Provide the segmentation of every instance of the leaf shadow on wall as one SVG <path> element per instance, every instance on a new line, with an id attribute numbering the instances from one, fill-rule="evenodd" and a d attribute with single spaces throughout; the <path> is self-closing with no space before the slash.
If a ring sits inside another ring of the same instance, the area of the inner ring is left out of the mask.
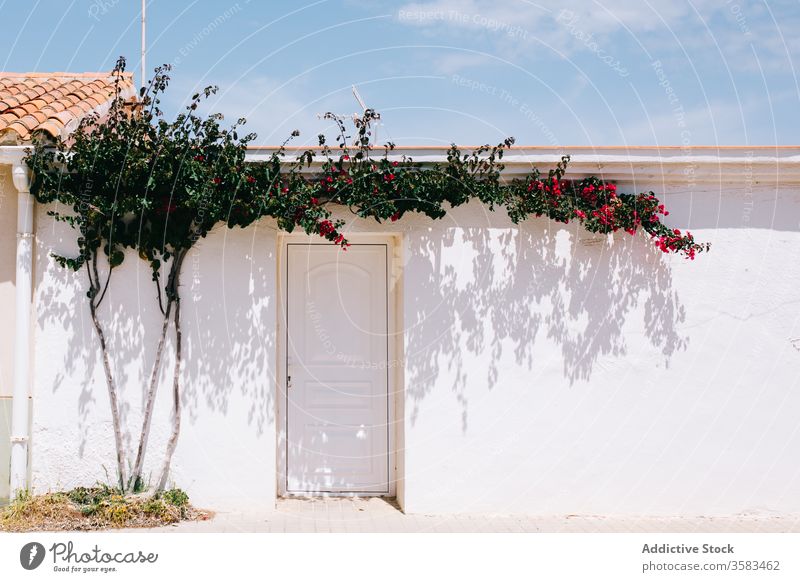
<path id="1" fill-rule="evenodd" d="M 259 436 L 274 419 L 273 379 L 264 371 L 271 368 L 274 345 L 274 258 L 258 257 L 254 253 L 275 251 L 251 248 L 253 232 L 238 231 L 220 244 L 197 244 L 202 253 L 191 253 L 184 262 L 182 281 L 183 364 L 181 369 L 182 427 L 176 458 L 187 444 L 184 436 L 206 411 L 234 426 L 241 426 L 242 420 Z M 39 417 L 39 431 L 57 432 L 58 438 L 45 439 L 50 443 L 59 443 L 59 452 L 42 451 L 44 459 L 64 458 L 64 462 L 74 464 L 75 455 L 85 463 L 80 472 L 87 480 L 81 485 L 92 485 L 96 480 L 114 482 L 114 437 L 99 342 L 90 317 L 86 296 L 87 283 L 85 270 L 76 273 L 57 266 L 48 253 L 70 241 L 70 233 L 57 224 L 50 233 L 42 233 L 37 259 L 37 319 L 44 347 L 55 340 L 60 344 L 52 350 L 53 379 L 48 379 L 43 398 L 51 398 L 63 390 L 75 391 L 78 424 L 72 410 L 62 411 L 49 407 L 37 407 L 33 413 Z M 133 464 L 142 424 L 142 414 L 162 321 L 148 265 L 129 251 L 123 264 L 116 269 L 99 314 L 107 338 L 112 369 L 118 388 L 123 439 L 129 464 Z M 145 479 L 152 478 L 161 464 L 171 426 L 172 383 L 175 349 L 174 329 L 170 325 L 165 346 L 145 468 Z M 231 397 L 247 402 L 247 413 L 228 414 Z M 76 473 L 72 469 L 52 467 L 56 475 Z"/>
<path id="2" fill-rule="evenodd" d="M 46 342 L 61 338 L 58 348 L 48 353 L 54 357 L 61 354 L 61 363 L 52 367 L 57 370 L 45 396 L 56 395 L 62 389 L 77 390 L 78 427 L 79 438 L 77 456 L 83 460 L 92 438 L 99 439 L 92 447 L 113 446 L 114 439 L 108 392 L 99 339 L 92 322 L 86 293 L 88 285 L 85 267 L 76 273 L 58 266 L 49 254 L 53 240 L 41 241 L 37 261 L 36 298 L 37 320 Z M 137 292 L 132 298 L 123 281 L 137 279 L 136 271 L 143 268 L 132 253 L 128 253 L 122 265 L 114 270 L 106 295 L 98 309 L 98 319 L 106 338 L 110 365 L 118 393 L 119 412 L 124 446 L 130 462 L 137 446 L 141 420 L 140 413 L 144 403 L 144 385 L 139 379 L 150 373 L 160 326 L 155 293 L 149 286 L 136 288 Z M 64 433 L 59 442 L 62 447 L 70 447 L 75 439 L 69 432 L 73 426 L 72 416 L 61 414 L 65 424 L 49 421 L 43 430 L 57 430 Z M 112 453 L 97 460 L 105 469 L 109 482 L 113 481 L 114 465 Z M 97 264 L 104 282 L 108 271 L 102 260 Z M 70 234 L 63 235 L 58 224 L 51 233 L 69 240 Z"/>
<path id="3" fill-rule="evenodd" d="M 204 407 L 224 416 L 228 414 L 231 397 L 237 390 L 240 395 L 237 399 L 248 403 L 247 424 L 255 428 L 257 435 L 262 435 L 266 427 L 274 422 L 274 375 L 276 288 L 274 263 L 275 243 L 273 238 L 266 242 L 255 238 L 265 229 L 259 226 L 246 231 L 238 229 L 225 233 L 220 244 L 203 242 L 186 258 L 182 276 L 183 318 L 184 326 L 183 407 L 191 422 L 196 422 Z"/>
<path id="4" fill-rule="evenodd" d="M 437 382 L 446 377 L 460 406 L 462 431 L 468 428 L 467 383 L 490 390 L 502 387 L 503 361 L 508 362 L 506 351 L 512 350 L 515 365 L 531 372 L 531 379 L 543 369 L 560 365 L 565 385 L 590 380 L 598 367 L 614 364 L 614 358 L 627 356 L 632 339 L 640 337 L 659 352 L 666 366 L 675 352 L 686 348 L 689 339 L 678 332 L 678 325 L 685 320 L 685 310 L 672 286 L 671 270 L 661 254 L 646 237 L 616 233 L 613 244 L 574 225 L 562 225 L 537 218 L 514 226 L 500 213 L 486 215 L 485 223 L 472 227 L 474 219 L 459 217 L 457 208 L 451 217 L 459 228 L 438 227 L 409 237 L 404 304 L 407 409 L 412 423 L 417 421 L 423 399 L 432 392 Z M 470 375 L 467 370 L 477 363 L 486 376 Z M 560 358 L 553 358 L 553 345 L 560 351 Z"/>

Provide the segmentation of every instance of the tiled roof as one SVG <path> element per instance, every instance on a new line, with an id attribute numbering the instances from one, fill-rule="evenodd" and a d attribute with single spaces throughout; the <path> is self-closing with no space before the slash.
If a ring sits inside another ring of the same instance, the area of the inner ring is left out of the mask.
<path id="1" fill-rule="evenodd" d="M 97 111 L 102 114 L 109 106 L 114 96 L 114 76 L 109 73 L 16 73 L 0 72 L 0 144 L 18 144 L 31 141 L 35 133 L 42 132 L 52 137 L 65 136 L 76 127 L 80 119 L 90 112 Z M 131 73 L 125 73 L 121 82 L 123 97 L 128 98 L 135 94 Z"/>

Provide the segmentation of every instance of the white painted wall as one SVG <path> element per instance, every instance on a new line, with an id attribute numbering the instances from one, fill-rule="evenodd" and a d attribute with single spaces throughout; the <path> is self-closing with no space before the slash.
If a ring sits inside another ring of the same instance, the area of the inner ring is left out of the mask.
<path id="1" fill-rule="evenodd" d="M 800 511 L 800 423 L 800 354 L 791 341 L 800 335 L 800 205 L 798 189 L 742 191 L 699 188 L 691 195 L 675 188 L 666 197 L 674 225 L 690 225 L 698 239 L 713 242 L 712 252 L 693 261 L 661 255 L 644 237 L 616 236 L 612 244 L 584 245 L 589 234 L 576 228 L 548 226 L 545 220 L 533 220 L 518 229 L 477 207 L 457 209 L 436 230 L 415 230 L 406 236 L 405 305 L 406 338 L 405 509 L 411 512 L 437 513 L 478 511 L 571 514 L 731 515 L 741 513 L 795 513 Z"/>
<path id="2" fill-rule="evenodd" d="M 184 262 L 182 314 L 186 360 L 183 370 L 184 411 L 181 438 L 173 463 L 175 483 L 189 491 L 195 504 L 221 510 L 234 508 L 263 509 L 275 505 L 274 353 L 275 347 L 275 229 L 264 227 L 213 232 Z M 106 385 L 96 339 L 85 301 L 85 271 L 77 274 L 61 269 L 48 256 L 50 252 L 73 252 L 72 233 L 46 217 L 44 208 L 38 208 L 35 302 L 37 306 L 35 395 L 33 433 L 33 486 L 39 491 L 107 481 L 103 466 L 114 479 L 114 445 Z M 146 263 L 129 255 L 114 277 L 102 309 L 123 401 L 123 413 L 130 459 L 134 458 L 140 427 L 146 377 L 151 369 L 160 323 L 154 289 Z M 145 472 L 156 480 L 170 426 L 173 336 L 170 338 L 153 424 Z"/>
<path id="3" fill-rule="evenodd" d="M 415 217 L 381 227 L 355 219 L 354 230 L 403 232 L 403 315 L 406 351 L 402 503 L 408 512 L 493 512 L 688 515 L 800 512 L 800 390 L 800 354 L 791 341 L 799 336 L 800 194 L 797 188 L 696 186 L 691 194 L 680 184 L 637 183 L 635 188 L 665 191 L 671 222 L 714 244 L 712 251 L 693 262 L 660 254 L 646 238 L 620 234 L 610 242 L 585 243 L 592 236 L 576 227 L 531 220 L 520 227 L 476 204 L 456 209 L 440 222 Z M 186 416 L 175 462 L 176 480 L 199 505 L 222 510 L 273 506 L 275 491 L 275 231 L 264 222 L 256 228 L 217 232 L 202 243 L 185 265 Z M 39 489 L 66 487 L 103 478 L 102 466 L 113 458 L 106 390 L 83 296 L 84 280 L 55 266 L 46 254 L 72 246 L 39 208 L 37 236 L 34 446 L 34 485 Z M 124 388 L 131 449 L 157 326 L 152 288 L 146 266 L 131 256 L 116 277 L 104 316 L 114 327 L 113 348 Z M 169 397 L 165 382 L 159 400 L 149 467 L 155 467 L 167 434 Z"/>

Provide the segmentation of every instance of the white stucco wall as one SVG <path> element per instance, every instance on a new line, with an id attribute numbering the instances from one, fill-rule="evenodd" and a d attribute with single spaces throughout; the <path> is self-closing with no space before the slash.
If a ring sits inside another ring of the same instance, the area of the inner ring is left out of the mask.
<path id="1" fill-rule="evenodd" d="M 406 338 L 405 509 L 411 512 L 438 513 L 483 511 L 543 514 L 668 515 L 717 515 L 800 512 L 800 473 L 796 462 L 800 449 L 800 375 L 798 287 L 800 274 L 800 193 L 797 188 L 741 190 L 699 186 L 692 195 L 679 186 L 666 188 L 671 224 L 690 227 L 698 240 L 713 242 L 712 252 L 693 261 L 661 255 L 646 238 L 619 234 L 611 244 L 583 244 L 591 235 L 577 228 L 548 226 L 545 220 L 531 220 L 518 229 L 476 207 L 458 209 L 432 231 L 416 230 L 406 236 L 405 305 Z"/>
<path id="2" fill-rule="evenodd" d="M 800 512 L 800 429 L 800 364 L 797 291 L 800 275 L 800 192 L 797 187 L 698 185 L 647 183 L 646 178 L 635 187 L 664 193 L 672 223 L 714 244 L 712 252 L 692 262 L 659 253 L 645 237 L 620 234 L 609 243 L 574 227 L 532 220 L 519 227 L 475 204 L 453 210 L 442 222 L 413 217 L 387 226 L 355 220 L 354 230 L 403 232 L 402 320 L 405 326 L 405 384 L 400 497 L 408 512 L 488 511 L 492 512 L 693 515 Z M 276 231 L 266 222 L 245 230 L 219 231 L 203 241 L 184 267 L 184 312 L 186 347 L 184 427 L 174 465 L 177 484 L 188 490 L 195 504 L 221 510 L 272 507 L 275 494 Z M 37 219 L 35 384 L 33 486 L 42 489 L 93 483 L 114 455 L 105 384 L 85 303 L 83 277 L 63 271 L 47 258 L 49 251 L 71 249 L 70 239 L 39 210 Z M 103 315 L 114 330 L 112 344 L 123 390 L 130 449 L 135 445 L 145 376 L 152 361 L 157 311 L 146 265 L 131 256 L 115 276 Z M 157 407 L 149 467 L 155 472 L 168 431 L 169 390 L 164 382 Z"/>
<path id="3" fill-rule="evenodd" d="M 194 504 L 220 509 L 273 507 L 275 495 L 274 363 L 276 310 L 275 301 L 275 230 L 264 227 L 214 232 L 184 261 L 182 316 L 186 359 L 183 371 L 184 408 L 181 437 L 173 463 L 175 483 L 190 491 Z M 51 252 L 74 252 L 71 233 L 45 216 L 45 209 L 38 208 L 36 272 L 36 363 L 33 435 L 33 486 L 40 491 L 109 481 L 104 468 L 113 481 L 114 442 L 106 386 L 96 338 L 85 301 L 85 271 L 76 274 L 60 268 L 47 256 Z M 161 320 L 147 264 L 130 255 L 115 274 L 102 310 L 121 395 L 129 456 L 133 460 L 138 440 L 146 381 L 151 369 Z M 152 480 L 156 480 L 170 426 L 173 335 L 169 338 L 145 470 Z"/>

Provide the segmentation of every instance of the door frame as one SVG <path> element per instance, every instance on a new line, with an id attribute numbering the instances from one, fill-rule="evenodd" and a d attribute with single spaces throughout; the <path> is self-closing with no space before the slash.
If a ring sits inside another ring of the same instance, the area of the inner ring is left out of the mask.
<path id="1" fill-rule="evenodd" d="M 330 244 L 316 235 L 278 233 L 277 280 L 278 284 L 276 351 L 276 397 L 275 401 L 276 435 L 276 490 L 279 497 L 396 497 L 398 493 L 399 465 L 399 443 L 403 442 L 403 372 L 404 366 L 402 337 L 397 331 L 402 329 L 401 298 L 402 282 L 401 237 L 400 233 L 382 234 L 365 234 L 347 233 L 347 239 L 352 244 L 374 244 L 386 245 L 387 301 L 387 387 L 389 428 L 388 433 L 388 492 L 365 493 L 361 492 L 287 492 L 288 465 L 287 452 L 287 380 L 286 376 L 287 340 L 287 320 L 286 303 L 288 266 L 287 257 L 288 243 L 313 245 Z"/>

